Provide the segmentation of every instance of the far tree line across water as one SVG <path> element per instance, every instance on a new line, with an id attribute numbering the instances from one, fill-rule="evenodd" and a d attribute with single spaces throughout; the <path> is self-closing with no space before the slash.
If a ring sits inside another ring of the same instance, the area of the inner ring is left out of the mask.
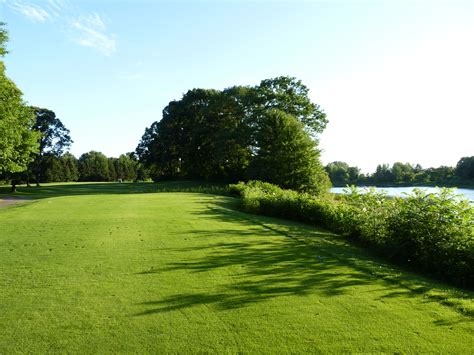
<path id="1" fill-rule="evenodd" d="M 418 164 L 414 165 L 407 163 L 396 162 L 391 166 L 384 164 L 378 165 L 375 171 L 371 174 L 363 174 L 359 168 L 340 161 L 331 162 L 325 167 L 333 186 L 339 187 L 349 185 L 370 186 L 441 186 L 474 187 L 474 156 L 460 158 L 455 167 L 445 166 L 425 168 Z"/>

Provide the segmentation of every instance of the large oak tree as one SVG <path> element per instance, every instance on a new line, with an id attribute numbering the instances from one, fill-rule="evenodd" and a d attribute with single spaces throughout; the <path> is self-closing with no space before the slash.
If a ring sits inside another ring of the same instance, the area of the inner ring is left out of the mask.
<path id="1" fill-rule="evenodd" d="M 266 138 L 270 140 L 287 139 L 295 139 L 290 149 L 295 149 L 295 155 L 291 156 L 292 151 L 279 151 L 279 164 L 293 167 L 298 172 L 301 183 L 281 182 L 282 186 L 303 190 L 319 192 L 327 188 L 327 179 L 323 178 L 326 174 L 319 161 L 319 154 L 317 150 L 317 136 L 324 128 L 327 122 L 325 114 L 308 98 L 308 89 L 298 79 L 286 77 L 264 80 L 255 87 L 237 86 L 220 91 L 216 90 L 194 89 L 187 92 L 180 100 L 172 101 L 164 108 L 162 120 L 154 123 L 146 130 L 136 150 L 141 162 L 150 169 L 150 173 L 155 180 L 166 178 L 188 178 L 232 181 L 247 180 L 251 176 L 257 179 L 274 182 L 275 177 L 265 173 L 271 168 L 265 169 L 261 163 L 271 160 L 262 158 L 264 129 L 275 123 L 275 115 L 285 122 L 294 135 L 290 137 L 282 135 Z M 309 154 L 307 159 L 301 157 L 295 158 L 299 154 Z M 315 184 L 321 184 L 321 189 L 317 188 Z M 309 174 L 305 179 L 301 174 Z"/>

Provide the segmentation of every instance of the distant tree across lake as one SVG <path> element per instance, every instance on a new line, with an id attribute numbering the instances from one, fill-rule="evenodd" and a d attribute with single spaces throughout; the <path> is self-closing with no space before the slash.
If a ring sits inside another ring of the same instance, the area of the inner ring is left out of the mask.
<path id="1" fill-rule="evenodd" d="M 460 159 L 455 167 L 442 166 L 435 168 L 434 167 L 423 169 L 420 164 L 413 165 L 408 163 L 395 162 L 391 167 L 387 164 L 382 164 L 378 165 L 374 173 L 365 175 L 359 173 L 360 169 L 356 167 L 350 167 L 347 163 L 338 161 L 327 164 L 326 169 L 333 185 L 337 186 L 354 185 L 402 186 L 415 185 L 461 186 L 474 186 L 474 156 L 472 157 L 464 157 Z"/>
<path id="2" fill-rule="evenodd" d="M 334 162 L 330 163 L 326 166 L 326 170 L 329 176 L 332 183 L 337 186 L 344 186 L 348 184 L 356 184 L 365 177 L 360 173 L 360 169 L 357 167 L 350 167 L 347 163 L 339 161 Z"/>
<path id="3" fill-rule="evenodd" d="M 461 178 L 467 180 L 469 180 L 474 181 L 474 156 L 470 156 L 472 157 L 464 157 L 459 160 L 456 166 L 455 170 L 455 174 Z"/>

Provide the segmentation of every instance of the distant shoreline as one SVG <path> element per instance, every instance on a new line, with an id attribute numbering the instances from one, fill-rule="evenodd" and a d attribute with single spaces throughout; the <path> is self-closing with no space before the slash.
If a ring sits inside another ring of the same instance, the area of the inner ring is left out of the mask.
<path id="1" fill-rule="evenodd" d="M 342 188 L 348 186 L 365 187 L 387 188 L 408 187 L 418 187 L 423 188 L 421 187 L 444 188 L 453 188 L 470 189 L 474 190 L 474 184 L 458 184 L 454 185 L 448 184 L 440 185 L 427 183 L 425 184 L 419 184 L 415 183 L 409 184 L 374 184 L 366 183 L 368 184 L 356 183 L 351 184 L 333 184 L 332 187 Z"/>
<path id="2" fill-rule="evenodd" d="M 376 187 L 364 186 L 358 186 L 360 192 L 364 193 L 368 192 L 370 188 L 374 189 L 378 192 L 384 192 L 387 197 L 402 197 L 406 194 L 412 195 L 415 189 L 420 189 L 424 191 L 429 194 L 438 192 L 437 188 L 432 186 L 422 185 L 416 186 L 410 185 L 412 186 L 380 186 Z M 455 187 L 454 194 L 459 195 L 466 199 L 472 203 L 474 203 L 474 189 L 468 188 Z M 347 193 L 346 188 L 344 187 L 332 187 L 330 192 L 337 194 L 343 194 Z"/>

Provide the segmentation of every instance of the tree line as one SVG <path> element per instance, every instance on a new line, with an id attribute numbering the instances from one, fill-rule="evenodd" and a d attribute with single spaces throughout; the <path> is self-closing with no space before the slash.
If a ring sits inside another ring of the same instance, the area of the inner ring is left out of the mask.
<path id="1" fill-rule="evenodd" d="M 457 163 L 455 167 L 443 166 L 435 168 L 432 167 L 424 169 L 419 163 L 414 165 L 407 163 L 396 162 L 391 166 L 387 164 L 380 164 L 372 174 L 362 174 L 359 168 L 340 161 L 330 162 L 325 168 L 334 186 L 358 185 L 397 186 L 417 185 L 460 186 L 474 186 L 474 156 L 461 158 Z"/>
<path id="2" fill-rule="evenodd" d="M 133 152 L 121 155 L 117 158 L 113 157 L 108 157 L 101 152 L 91 151 L 81 155 L 78 160 L 74 155 L 67 152 L 62 155 L 58 156 L 50 154 L 43 155 L 40 170 L 40 175 L 36 175 L 32 174 L 31 164 L 25 172 L 13 174 L 13 178 L 16 184 L 23 183 L 29 185 L 33 182 L 38 185 L 41 183 L 56 182 L 66 182 L 85 181 L 96 182 L 119 181 L 131 181 L 146 180 L 147 176 Z"/>
<path id="3" fill-rule="evenodd" d="M 121 155 L 117 158 L 105 156 L 102 152 L 92 151 L 82 154 L 78 159 L 67 151 L 73 142 L 70 136 L 70 132 L 56 116 L 54 112 L 48 109 L 35 107 L 29 107 L 33 113 L 34 117 L 32 129 L 39 133 L 38 150 L 32 156 L 30 162 L 22 172 L 4 174 L 4 177 L 9 177 L 14 185 L 22 183 L 29 185 L 33 182 L 37 185 L 41 183 L 54 182 L 92 181 L 93 182 L 126 180 L 133 181 L 147 178 L 134 152 Z"/>
<path id="4" fill-rule="evenodd" d="M 125 181 L 141 181 L 149 179 L 146 172 L 138 161 L 134 152 L 120 155 L 118 158 L 112 157 L 108 157 L 101 152 L 91 151 L 83 154 L 78 158 L 68 152 L 59 156 L 52 154 L 46 154 L 42 155 L 40 164 L 38 164 L 38 159 L 34 159 L 23 172 L 0 174 L 0 180 L 11 182 L 13 186 L 20 184 L 25 184 L 30 185 L 33 183 L 38 186 L 42 183 L 55 182 L 75 182 L 79 181 L 100 182 Z"/>

